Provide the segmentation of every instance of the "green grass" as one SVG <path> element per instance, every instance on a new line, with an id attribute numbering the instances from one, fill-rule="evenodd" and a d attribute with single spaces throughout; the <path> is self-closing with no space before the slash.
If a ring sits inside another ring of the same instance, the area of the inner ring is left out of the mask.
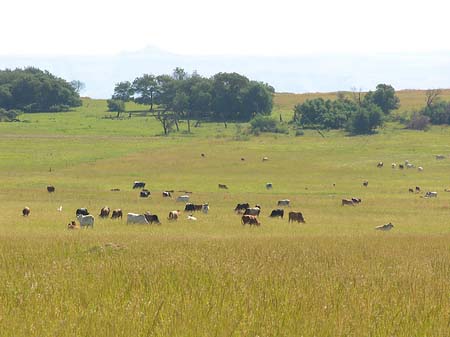
<path id="1" fill-rule="evenodd" d="M 204 124 L 190 135 L 180 133 L 168 137 L 156 136 L 162 129 L 152 117 L 141 117 L 119 120 L 105 119 L 105 101 L 89 100 L 82 108 L 66 113 L 24 115 L 28 123 L 0 123 L 0 336 L 445 336 L 449 335 L 450 299 L 450 194 L 442 191 L 450 186 L 450 159 L 436 161 L 435 154 L 450 155 L 450 128 L 434 127 L 428 132 L 403 130 L 398 124 L 389 124 L 375 135 L 350 137 L 339 131 L 327 132 L 325 139 L 309 129 L 302 138 L 289 135 L 265 135 L 236 142 L 234 125 Z M 160 195 L 166 189 L 193 191 L 192 202 L 209 202 L 211 209 L 209 215 L 197 214 L 198 222 L 189 222 L 184 213 L 177 223 L 165 220 L 169 211 L 182 208 L 181 204 Z M 162 219 L 162 226 L 127 225 L 125 220 L 102 220 L 97 215 L 104 205 L 130 212 L 152 211 Z M 262 205 L 261 228 L 243 227 L 233 209 L 238 201 Z M 303 211 L 307 224 L 289 224 L 287 219 L 269 219 L 278 199 L 291 199 L 290 210 Z M 87 207 L 96 217 L 95 229 L 70 231 L 65 228 L 78 207 Z M 131 187 L 134 180 L 145 180 L 153 194 L 150 199 L 141 199 Z M 391 169 L 389 163 L 407 160 L 424 167 L 424 171 Z M 425 199 L 407 191 L 417 185 L 425 191 L 438 191 L 438 199 Z M 354 196 L 364 200 L 356 207 L 343 207 L 339 200 Z M 379 233 L 374 227 L 389 222 L 395 225 L 392 231 Z M 23 206 L 31 207 L 30 218 L 21 217 Z M 46 190 L 48 183 L 56 186 L 56 192 L 50 195 Z M 218 190 L 218 183 L 228 184 L 229 190 Z M 267 182 L 273 182 L 273 191 L 264 189 Z M 382 160 L 386 166 L 378 170 L 375 164 Z M 361 185 L 364 179 L 370 181 L 367 189 Z M 285 101 L 277 109 L 288 109 Z M 121 192 L 111 192 L 110 188 L 120 188 Z"/>

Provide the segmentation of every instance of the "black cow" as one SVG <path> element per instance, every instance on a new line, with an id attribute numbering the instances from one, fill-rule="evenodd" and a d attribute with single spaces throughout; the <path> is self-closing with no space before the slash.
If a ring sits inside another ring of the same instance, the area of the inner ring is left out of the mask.
<path id="1" fill-rule="evenodd" d="M 50 185 L 48 186 L 47 187 L 47 191 L 50 193 L 55 192 L 55 187 Z"/>
<path id="2" fill-rule="evenodd" d="M 184 212 L 185 211 L 187 212 L 188 211 L 190 212 L 195 211 L 195 205 L 191 203 L 187 203 L 185 206 Z"/>
<path id="3" fill-rule="evenodd" d="M 151 193 L 147 190 L 145 189 L 140 192 L 140 196 L 141 198 L 145 198 L 149 197 Z"/>
<path id="4" fill-rule="evenodd" d="M 82 215 L 89 215 L 89 213 L 87 209 L 88 208 L 80 208 L 76 210 L 76 214 L 77 216 L 81 214 Z"/>
<path id="5" fill-rule="evenodd" d="M 242 212 L 246 210 L 246 209 L 250 207 L 249 203 L 238 203 L 234 210 L 236 212 Z"/>
<path id="6" fill-rule="evenodd" d="M 283 219 L 284 214 L 284 210 L 282 209 L 275 209 L 274 211 L 273 209 L 270 215 L 270 217 L 281 217 Z"/>
<path id="7" fill-rule="evenodd" d="M 151 224 L 155 222 L 157 224 L 161 224 L 161 223 L 158 218 L 158 216 L 153 214 L 153 215 L 151 214 L 147 211 L 144 215 L 149 224 Z"/>
<path id="8" fill-rule="evenodd" d="M 144 188 L 146 183 L 144 182 L 139 181 L 135 181 L 133 185 L 133 189 L 142 188 Z"/>
<path id="9" fill-rule="evenodd" d="M 172 197 L 171 192 L 167 191 L 163 191 L 162 194 L 163 197 L 167 197 L 171 198 Z"/>

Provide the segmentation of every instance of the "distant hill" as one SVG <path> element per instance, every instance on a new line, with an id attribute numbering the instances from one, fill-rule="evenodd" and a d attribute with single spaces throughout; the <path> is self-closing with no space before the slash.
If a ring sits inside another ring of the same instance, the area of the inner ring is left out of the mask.
<path id="1" fill-rule="evenodd" d="M 35 66 L 49 71 L 68 80 L 78 79 L 86 83 L 86 90 L 81 94 L 95 98 L 109 98 L 115 83 L 125 80 L 131 80 L 144 73 L 158 74 L 171 72 L 177 66 L 182 67 L 189 72 L 196 70 L 205 77 L 220 72 L 239 72 L 250 78 L 266 82 L 274 86 L 277 92 L 329 92 L 356 89 L 368 90 L 374 89 L 377 83 L 388 83 L 399 89 L 420 88 L 450 88 L 450 52 L 444 52 L 413 54 L 409 53 L 399 54 L 320 54 L 314 55 L 269 57 L 259 56 L 189 56 L 173 54 L 153 48 L 147 48 L 137 52 L 128 52 L 115 55 L 89 56 L 0 56 L 0 69 L 30 66 Z"/>

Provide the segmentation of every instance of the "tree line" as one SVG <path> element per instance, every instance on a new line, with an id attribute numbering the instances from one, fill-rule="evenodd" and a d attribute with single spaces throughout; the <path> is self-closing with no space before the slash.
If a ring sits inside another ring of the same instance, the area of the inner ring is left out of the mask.
<path id="1" fill-rule="evenodd" d="M 294 115 L 293 120 L 294 124 L 304 128 L 335 129 L 345 129 L 354 134 L 365 134 L 370 133 L 378 127 L 382 125 L 385 116 L 389 115 L 392 110 L 399 109 L 400 101 L 394 89 L 391 85 L 383 84 L 378 84 L 375 91 L 370 91 L 364 94 L 360 92 L 355 92 L 349 97 L 342 93 L 338 93 L 338 98 L 334 100 L 319 98 L 308 100 L 301 104 L 297 104 L 294 109 Z"/>
<path id="2" fill-rule="evenodd" d="M 15 119 L 17 115 L 23 112 L 54 112 L 67 110 L 72 107 L 81 106 L 82 103 L 79 94 L 72 84 L 45 71 L 31 67 L 12 70 L 0 70 L 0 119 Z M 77 81 L 79 86 L 81 82 Z"/>
<path id="3" fill-rule="evenodd" d="M 116 83 L 114 93 L 108 103 L 109 110 L 117 112 L 118 117 L 125 109 L 125 102 L 133 101 L 137 103 L 149 105 L 149 110 L 161 123 L 166 134 L 174 127 L 178 128 L 178 120 L 186 120 L 189 133 L 192 120 L 199 120 L 221 121 L 225 123 L 230 121 L 245 122 L 257 115 L 270 115 L 273 105 L 274 88 L 265 83 L 251 80 L 239 73 L 218 73 L 211 77 L 204 77 L 195 72 L 189 75 L 183 68 L 176 68 L 171 75 L 165 74 L 159 75 L 145 74 L 131 81 Z"/>

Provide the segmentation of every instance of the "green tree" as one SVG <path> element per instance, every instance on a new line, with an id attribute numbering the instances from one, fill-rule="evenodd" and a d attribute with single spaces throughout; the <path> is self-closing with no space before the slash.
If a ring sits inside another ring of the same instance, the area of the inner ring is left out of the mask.
<path id="1" fill-rule="evenodd" d="M 70 82 L 70 84 L 75 91 L 76 93 L 81 94 L 79 93 L 85 89 L 85 83 L 82 82 L 78 80 L 74 80 Z"/>
<path id="2" fill-rule="evenodd" d="M 372 133 L 378 127 L 382 125 L 383 121 L 383 113 L 381 109 L 377 105 L 373 104 L 367 104 L 367 105 L 360 107 L 358 111 L 351 116 L 348 123 L 347 130 L 353 134 L 368 134 Z"/>
<path id="3" fill-rule="evenodd" d="M 365 96 L 364 99 L 365 104 L 370 103 L 376 104 L 382 110 L 385 115 L 389 114 L 393 110 L 398 109 L 400 105 L 400 101 L 397 95 L 396 96 L 395 90 L 391 85 L 383 84 L 378 84 L 374 92 L 369 91 Z"/>
<path id="4" fill-rule="evenodd" d="M 133 91 L 135 95 L 135 101 L 141 104 L 145 104 L 150 105 L 150 111 L 153 111 L 154 97 L 157 90 L 157 81 L 154 75 L 148 74 L 144 74 L 143 76 L 139 77 L 134 80 L 132 85 Z"/>
<path id="5" fill-rule="evenodd" d="M 108 101 L 107 99 L 108 111 L 115 112 L 117 112 L 117 114 L 116 118 L 119 118 L 121 113 L 125 111 L 125 105 L 124 101 L 117 99 L 109 99 Z"/>
<path id="6" fill-rule="evenodd" d="M 127 102 L 131 100 L 133 95 L 133 91 L 132 84 L 128 81 L 123 81 L 125 82 L 120 82 L 116 84 L 114 90 L 114 94 L 112 95 L 112 99 L 115 100 L 120 100 L 124 102 Z"/>

